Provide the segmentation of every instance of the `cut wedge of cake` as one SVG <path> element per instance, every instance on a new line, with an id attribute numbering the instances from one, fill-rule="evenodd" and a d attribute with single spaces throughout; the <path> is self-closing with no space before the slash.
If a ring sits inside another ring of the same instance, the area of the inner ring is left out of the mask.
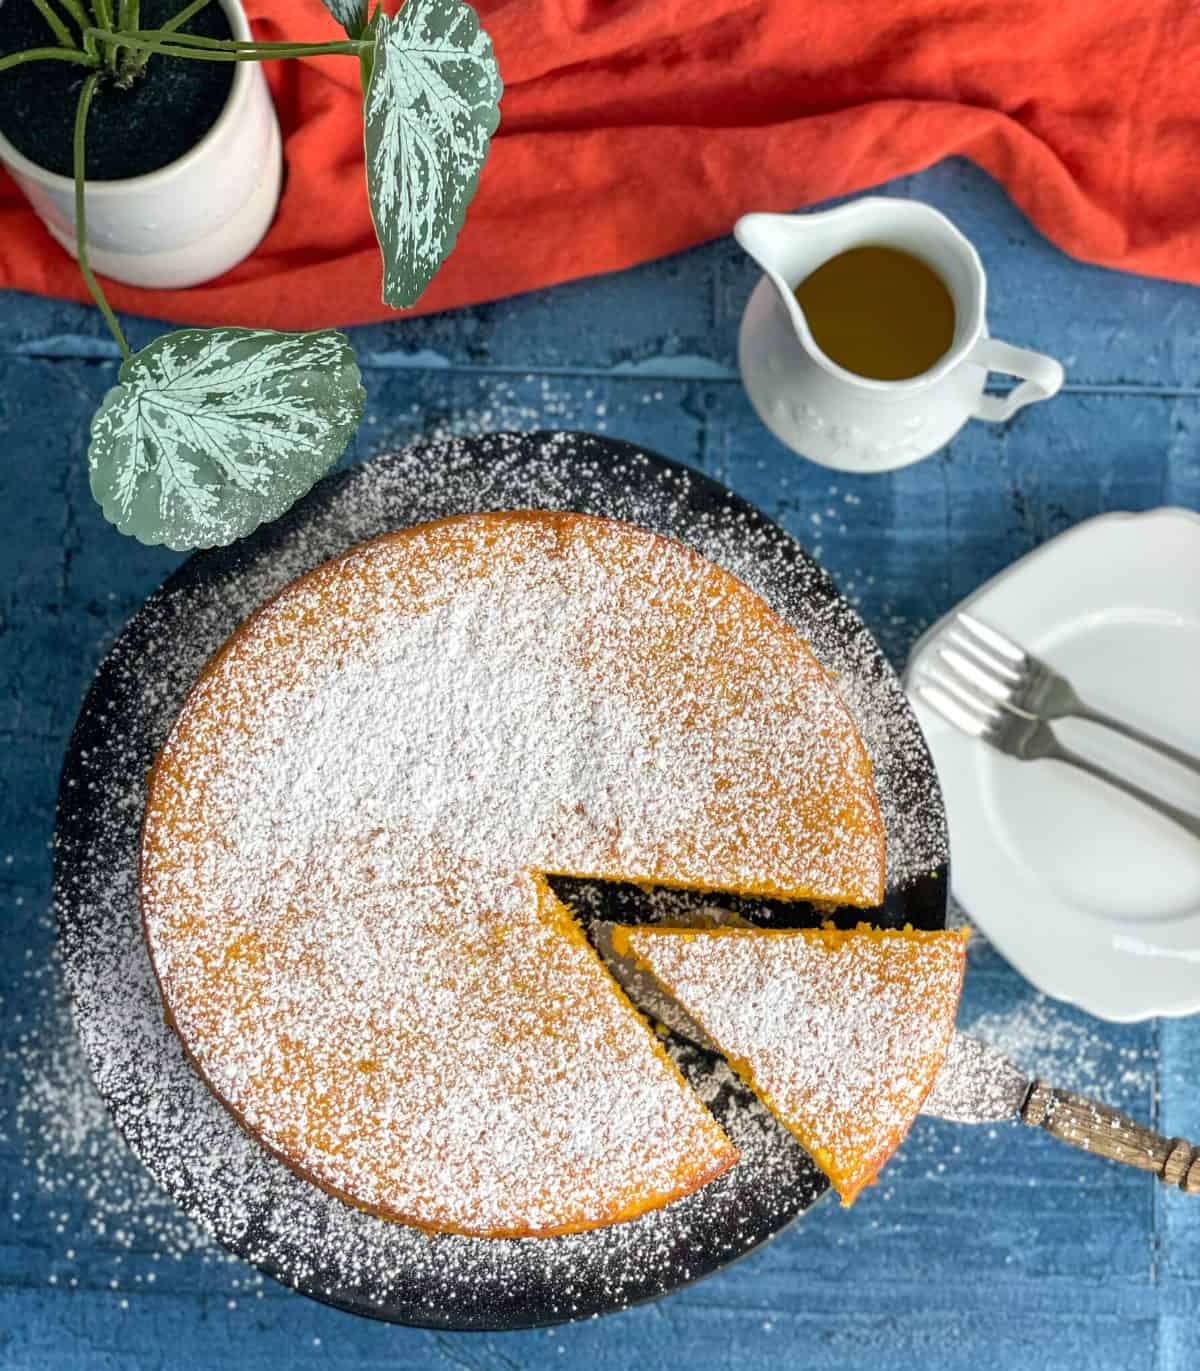
<path id="1" fill-rule="evenodd" d="M 861 925 L 855 930 L 614 928 L 613 950 L 648 972 L 688 1013 L 777 1118 L 796 1136 L 848 1205 L 875 1177 L 910 1128 L 943 1062 L 953 1030 L 965 966 L 965 931 L 884 931 Z"/>

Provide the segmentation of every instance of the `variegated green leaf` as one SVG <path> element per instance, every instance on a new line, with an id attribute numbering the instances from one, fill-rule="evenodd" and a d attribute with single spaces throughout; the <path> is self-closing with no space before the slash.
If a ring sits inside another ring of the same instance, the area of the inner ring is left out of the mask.
<path id="1" fill-rule="evenodd" d="M 146 544 L 164 544 L 177 550 L 226 544 L 285 512 L 338 459 L 361 419 L 365 397 L 351 348 L 343 335 L 334 331 L 291 333 L 235 328 L 184 329 L 161 336 L 122 365 L 118 385 L 108 391 L 93 421 L 89 458 L 91 488 L 107 519 Z"/>
<path id="2" fill-rule="evenodd" d="M 383 258 L 383 300 L 393 308 L 413 305 L 452 249 L 477 185 L 491 136 L 499 121 L 498 103 L 502 88 L 490 41 L 471 8 L 459 0 L 407 0 L 395 19 L 382 18 L 377 25 L 373 70 L 365 93 L 364 124 L 368 194 Z"/>
<path id="3" fill-rule="evenodd" d="M 351 38 L 356 38 L 366 29 L 368 0 L 323 0 L 325 7 Z"/>

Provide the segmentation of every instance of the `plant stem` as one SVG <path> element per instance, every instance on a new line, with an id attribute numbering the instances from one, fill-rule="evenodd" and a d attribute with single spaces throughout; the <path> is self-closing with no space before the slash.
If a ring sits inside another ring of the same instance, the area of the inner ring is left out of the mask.
<path id="1" fill-rule="evenodd" d="M 139 28 L 140 8 L 139 0 L 118 0 L 117 28 L 121 33 L 134 32 Z M 118 46 L 114 49 L 119 76 L 119 83 L 128 76 L 125 69 L 133 55 L 132 51 L 127 50 L 122 46 Z"/>
<path id="2" fill-rule="evenodd" d="M 176 30 L 202 10 L 209 4 L 211 0 L 193 0 L 174 16 L 166 21 L 158 32 L 171 32 Z"/>
<path id="3" fill-rule="evenodd" d="M 217 39 L 190 33 L 177 33 L 165 28 L 154 30 L 142 30 L 135 37 L 152 42 L 168 42 L 175 45 L 196 47 L 218 52 L 247 51 L 251 50 L 269 52 L 335 46 L 356 52 L 363 44 L 363 40 L 344 39 L 336 40 L 332 43 L 310 44 L 289 40 L 280 42 L 263 40 Z"/>
<path id="4" fill-rule="evenodd" d="M 193 46 L 221 50 L 233 50 L 271 46 L 297 46 L 295 40 L 279 43 L 270 43 L 265 40 L 247 39 L 218 39 L 188 32 L 178 32 L 165 28 L 141 31 L 138 36 L 147 40 L 170 42 L 182 45 Z"/>
<path id="5" fill-rule="evenodd" d="M 130 358 L 130 350 L 118 322 L 91 269 L 87 256 L 86 195 L 86 125 L 91 102 L 101 73 L 97 71 L 88 75 L 84 81 L 77 107 L 73 140 L 73 161 L 75 197 L 75 233 L 78 263 L 85 283 L 126 361 Z"/>
<path id="6" fill-rule="evenodd" d="M 91 21 L 84 9 L 82 0 L 58 0 L 63 9 L 67 11 L 82 33 L 87 29 Z M 94 57 L 97 55 L 95 41 L 84 33 L 83 46 L 85 52 Z"/>
<path id="7" fill-rule="evenodd" d="M 89 20 L 83 8 L 81 0 L 58 0 L 63 9 L 67 11 L 81 30 L 88 26 Z"/>
<path id="8" fill-rule="evenodd" d="M 364 45 L 359 53 L 360 79 L 360 86 L 365 97 L 367 93 L 373 73 L 379 24 L 382 10 L 377 0 L 375 11 L 370 15 L 361 35 Z"/>
<path id="9" fill-rule="evenodd" d="M 53 32 L 60 45 L 67 48 L 74 49 L 78 46 L 75 42 L 69 29 L 59 16 L 51 7 L 49 0 L 32 0 L 35 6 Z"/>
<path id="10" fill-rule="evenodd" d="M 158 32 L 165 34 L 174 32 L 207 7 L 211 0 L 191 0 L 182 9 L 164 23 Z M 152 53 L 147 50 L 136 50 L 129 48 L 130 56 L 127 61 L 131 81 L 143 71 Z M 187 35 L 178 35 L 182 38 Z"/>
<path id="11" fill-rule="evenodd" d="M 0 72 L 30 61 L 47 60 L 62 60 L 92 66 L 97 66 L 97 59 L 95 55 L 73 49 L 68 49 L 61 47 L 49 47 L 30 49 L 15 53 L 0 59 Z"/>
<path id="12" fill-rule="evenodd" d="M 92 28 L 86 31 L 102 42 L 120 41 L 124 46 L 150 54 L 159 53 L 175 57 L 212 61 L 257 61 L 328 54 L 358 55 L 364 45 L 356 40 L 312 44 L 239 42 L 235 40 L 214 40 L 190 41 L 190 35 L 163 34 L 163 30 L 143 31 L 136 35 L 118 35 L 107 29 Z"/>
<path id="13" fill-rule="evenodd" d="M 256 49 L 228 52 L 200 49 L 193 47 L 157 46 L 146 50 L 179 58 L 223 62 L 263 61 L 279 59 L 301 58 L 332 54 L 355 56 L 359 53 L 358 45 L 344 43 L 314 44 L 270 50 Z"/>
<path id="14" fill-rule="evenodd" d="M 95 16 L 98 27 L 109 32 L 113 29 L 113 16 L 111 0 L 90 0 L 90 8 Z M 115 75 L 117 64 L 117 47 L 111 42 L 102 45 L 106 64 L 111 72 Z"/>

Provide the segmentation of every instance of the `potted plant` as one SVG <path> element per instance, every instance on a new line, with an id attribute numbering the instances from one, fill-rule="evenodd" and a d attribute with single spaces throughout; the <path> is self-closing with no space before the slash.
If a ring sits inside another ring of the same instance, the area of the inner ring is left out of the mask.
<path id="1" fill-rule="evenodd" d="M 101 71 L 88 122 L 87 199 L 90 260 L 95 270 L 131 286 L 183 288 L 222 274 L 254 250 L 274 216 L 282 177 L 282 139 L 260 64 L 149 60 L 150 54 L 93 42 L 90 54 L 82 34 L 105 4 L 84 11 L 79 0 L 11 0 L 0 6 L 0 59 L 53 43 L 55 55 L 14 65 L 0 80 L 0 157 L 51 233 L 69 252 L 76 252 L 72 142 L 74 109 L 85 71 Z M 192 37 L 249 41 L 251 33 L 239 0 L 213 0 L 185 18 L 176 0 L 141 0 L 136 7 L 118 3 L 118 20 Z"/>
<path id="2" fill-rule="evenodd" d="M 0 55 L 0 81 L 17 67 L 61 64 L 77 77 L 71 128 L 71 219 L 58 222 L 60 241 L 74 244 L 82 275 L 124 358 L 116 385 L 107 393 L 92 423 L 89 462 L 92 491 L 110 522 L 139 540 L 180 550 L 225 544 L 284 512 L 337 460 L 361 418 L 365 397 L 348 340 L 336 330 L 289 333 L 249 328 L 182 329 L 167 333 L 133 355 L 92 269 L 90 223 L 97 189 L 86 181 L 93 102 L 135 87 L 155 64 L 181 63 L 230 68 L 235 74 L 245 65 L 318 53 L 342 53 L 358 63 L 363 91 L 366 190 L 383 260 L 383 300 L 396 309 L 413 305 L 454 246 L 497 123 L 501 84 L 490 41 L 464 0 L 408 0 L 392 18 L 368 0 L 323 0 L 347 36 L 327 43 L 260 42 L 236 28 L 234 3 L 219 0 L 231 34 L 203 33 L 192 23 L 218 0 L 194 0 L 145 26 L 150 0 L 30 0 L 46 27 L 47 42 Z M 220 123 L 221 115 L 190 154 L 198 153 Z"/>

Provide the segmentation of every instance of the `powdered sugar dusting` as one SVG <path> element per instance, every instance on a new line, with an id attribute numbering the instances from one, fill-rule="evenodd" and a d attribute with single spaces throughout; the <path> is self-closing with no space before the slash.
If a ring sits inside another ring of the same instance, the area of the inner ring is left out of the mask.
<path id="1" fill-rule="evenodd" d="M 711 1057 L 673 1041 L 670 1050 L 742 1153 L 740 1165 L 693 1196 L 627 1224 L 575 1236 L 541 1240 L 426 1239 L 412 1229 L 356 1211 L 300 1180 L 245 1136 L 195 1075 L 166 1026 L 137 921 L 136 855 L 147 768 L 204 661 L 244 616 L 289 581 L 354 543 L 396 527 L 476 508 L 569 508 L 600 511 L 680 538 L 748 583 L 809 639 L 822 662 L 836 674 L 873 760 L 887 829 L 889 891 L 901 889 L 945 861 L 945 837 L 936 787 L 914 722 L 892 673 L 874 664 L 856 681 L 850 674 L 869 658 L 869 639 L 859 623 L 784 536 L 734 502 L 720 504 L 702 478 L 657 466 L 631 450 L 570 435 L 458 441 L 436 450 L 417 448 L 354 470 L 325 485 L 304 507 L 240 547 L 198 559 L 195 570 L 156 596 L 113 651 L 83 717 L 64 779 L 58 887 L 67 974 L 84 1043 L 100 1089 L 127 1139 L 160 1182 L 206 1229 L 266 1270 L 311 1293 L 395 1318 L 461 1326 L 491 1326 L 571 1317 L 653 1295 L 712 1269 L 766 1236 L 812 1202 L 822 1183 L 798 1146 Z"/>
<path id="2" fill-rule="evenodd" d="M 145 830 L 143 904 L 152 955 L 178 1032 L 207 1079 L 255 1133 L 294 1165 L 363 1205 L 435 1229 L 487 1233 L 547 1232 L 610 1221 L 694 1188 L 733 1162 L 733 1152 L 679 1084 L 534 873 L 547 872 L 864 902 L 878 898 L 884 855 L 866 761 L 842 704 L 800 642 L 739 584 L 678 544 L 626 525 L 572 515 L 471 515 L 379 541 L 295 584 L 237 634 L 190 698 L 157 765 Z"/>

